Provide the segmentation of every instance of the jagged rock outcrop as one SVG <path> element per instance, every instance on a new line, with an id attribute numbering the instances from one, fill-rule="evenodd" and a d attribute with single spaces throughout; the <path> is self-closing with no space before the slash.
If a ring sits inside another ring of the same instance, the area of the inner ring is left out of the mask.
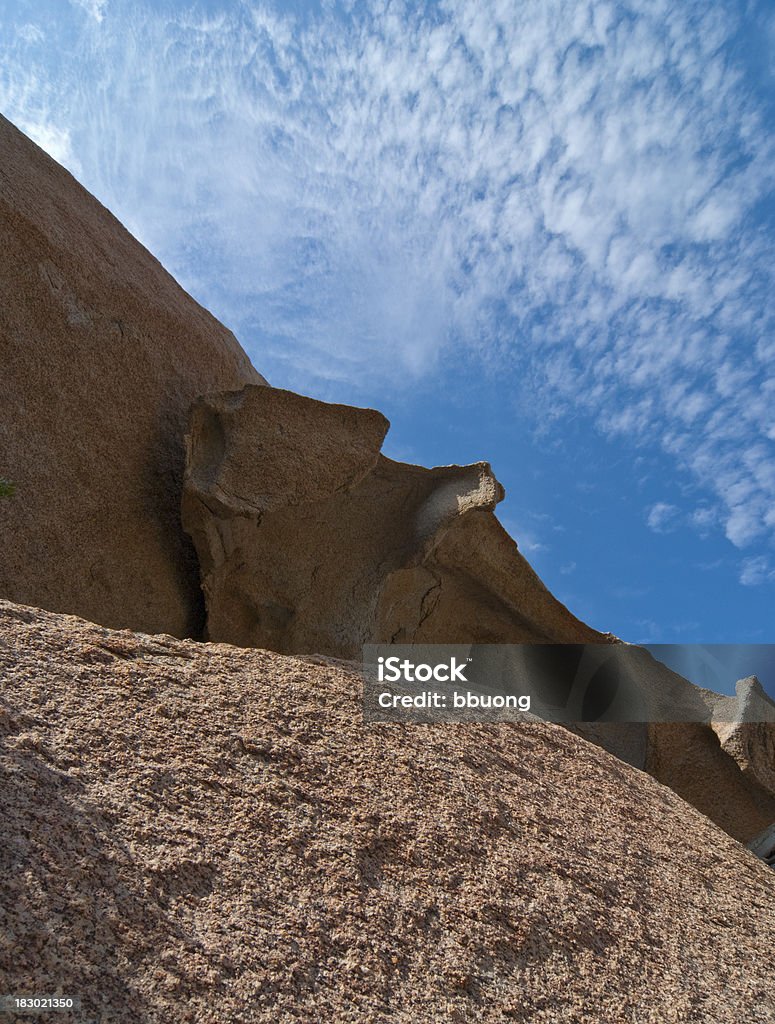
<path id="1" fill-rule="evenodd" d="M 208 613 L 209 639 L 288 652 L 314 652 L 348 658 L 359 657 L 364 642 L 603 642 L 608 639 L 578 620 L 548 592 L 492 513 L 504 492 L 486 463 L 430 469 L 397 463 L 379 454 L 387 423 L 377 412 L 327 404 L 274 389 L 249 386 L 240 391 L 202 399 L 194 406 L 189 434 L 183 520 L 199 554 Z"/>
<path id="2" fill-rule="evenodd" d="M 739 841 L 745 844 L 775 820 L 775 796 L 749 774 L 743 771 L 735 759 L 723 749 L 713 728 L 709 725 L 686 723 L 661 723 L 650 726 L 646 770 L 658 780 L 668 786 Z"/>
<path id="3" fill-rule="evenodd" d="M 715 706 L 713 727 L 719 738 L 723 750 L 736 761 L 744 773 L 775 797 L 775 704 L 768 696 L 755 676 L 736 681 L 736 694 L 735 698 L 719 697 Z"/>
<path id="4" fill-rule="evenodd" d="M 581 735 L 598 744 L 668 786 L 740 842 L 747 843 L 775 820 L 775 708 L 756 680 L 745 680 L 738 684 L 736 698 L 726 697 L 695 685 L 662 664 L 646 650 L 630 644 L 617 646 L 616 659 L 621 666 L 624 687 L 634 696 L 628 698 L 625 716 L 641 707 L 644 724 L 590 723 L 571 726 Z"/>
<path id="5" fill-rule="evenodd" d="M 504 492 L 486 463 L 430 469 L 393 462 L 379 453 L 388 423 L 378 412 L 328 404 L 276 389 L 251 386 L 201 399 L 192 408 L 182 518 L 200 556 L 209 640 L 288 653 L 315 653 L 359 660 L 364 644 L 384 642 L 400 644 L 608 644 L 614 639 L 581 623 L 548 592 L 492 512 Z M 635 646 L 618 644 L 621 698 L 612 709 L 620 721 L 568 725 L 579 734 L 669 785 L 739 840 L 747 841 L 775 819 L 775 797 L 721 748 L 711 725 L 716 696 L 693 685 Z M 546 648 L 552 685 L 562 687 L 554 652 Z M 538 666 L 508 665 L 510 674 L 535 677 Z M 485 670 L 494 680 L 505 668 L 494 664 Z"/>
<path id="6" fill-rule="evenodd" d="M 692 722 L 652 724 L 649 728 L 648 753 L 645 768 L 660 781 L 667 785 L 741 842 L 748 843 L 775 822 L 775 707 L 754 676 L 737 682 L 735 697 L 720 695 L 698 687 L 691 687 L 702 697 L 708 709 L 707 723 Z"/>
<path id="7" fill-rule="evenodd" d="M 187 295 L 144 247 L 61 167 L 0 116 L 0 428 L 0 476 L 15 483 L 14 497 L 0 500 L 0 595 L 27 603 L 80 614 L 103 623 L 188 636 L 201 628 L 201 599 L 196 561 L 180 523 L 180 498 L 184 465 L 183 439 L 190 405 L 200 393 L 262 380 L 231 333 Z"/>
<path id="8" fill-rule="evenodd" d="M 0 817 L 3 823 L 0 866 L 6 892 L 0 911 L 0 975 L 4 992 L 64 992 L 82 997 L 80 1020 L 167 1022 L 365 1021 L 415 1024 L 419 1021 L 529 1021 L 533 1024 L 684 1024 L 770 1024 L 774 999 L 775 892 L 772 870 L 667 789 L 560 727 L 544 724 L 449 727 L 364 724 L 360 711 L 361 678 L 348 665 L 107 630 L 80 620 L 0 603 Z"/>

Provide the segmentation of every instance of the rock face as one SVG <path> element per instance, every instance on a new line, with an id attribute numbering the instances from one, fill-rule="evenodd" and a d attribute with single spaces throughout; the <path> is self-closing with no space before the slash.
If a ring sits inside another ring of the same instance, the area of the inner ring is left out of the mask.
<path id="1" fill-rule="evenodd" d="M 770 866 L 775 868 L 775 824 L 774 824 L 757 836 L 747 844 L 747 848 Z"/>
<path id="2" fill-rule="evenodd" d="M 746 843 L 775 821 L 775 796 L 748 773 L 723 749 L 713 728 L 709 725 L 686 723 L 663 723 L 649 726 L 649 745 L 645 769 L 661 782 L 668 786 L 739 841 Z"/>
<path id="3" fill-rule="evenodd" d="M 745 844 L 775 821 L 775 707 L 754 678 L 738 682 L 736 698 L 720 695 L 691 683 L 653 658 L 649 652 L 632 645 L 620 645 L 632 688 L 642 694 L 646 725 L 586 724 L 573 727 L 584 737 L 603 746 L 632 765 L 644 769 L 681 796 L 735 838 Z"/>
<path id="4" fill-rule="evenodd" d="M 712 725 L 718 736 L 723 750 L 734 759 L 749 778 L 767 791 L 775 799 L 775 703 L 767 696 L 756 676 L 751 676 L 736 682 L 736 698 L 719 698 L 716 705 L 716 719 Z M 775 812 L 772 817 L 775 822 Z"/>
<path id="5" fill-rule="evenodd" d="M 741 842 L 748 843 L 775 822 L 775 707 L 754 676 L 737 682 L 735 698 L 692 687 L 707 703 L 708 723 L 666 723 L 649 726 L 648 753 L 645 768 L 660 781 L 669 786 Z"/>
<path id="6" fill-rule="evenodd" d="M 0 596 L 146 632 L 193 636 L 204 633 L 204 612 L 195 552 L 181 525 L 180 507 L 184 470 L 184 432 L 188 428 L 183 518 L 200 558 L 209 638 L 249 647 L 357 659 L 364 643 L 608 643 L 613 640 L 580 622 L 548 592 L 493 514 L 504 492 L 486 463 L 429 469 L 392 462 L 379 452 L 388 424 L 378 412 L 322 403 L 267 387 L 230 333 L 190 298 L 136 240 L 63 169 L 0 117 L 0 360 L 0 479 L 13 481 L 0 498 Z M 775 821 L 775 709 L 753 679 L 741 682 L 733 710 L 633 649 L 635 677 L 665 714 L 683 700 L 696 707 L 694 722 L 588 725 L 579 731 L 633 765 L 648 770 L 744 842 Z"/>
<path id="7" fill-rule="evenodd" d="M 276 389 L 248 385 L 239 391 L 212 395 L 194 404 L 188 438 L 183 520 L 199 555 L 207 610 L 207 636 L 213 641 L 290 653 L 315 653 L 358 660 L 366 643 L 545 644 L 609 643 L 611 639 L 580 622 L 548 592 L 492 513 L 503 492 L 487 463 L 429 469 L 392 462 L 379 453 L 388 423 L 378 412 L 327 404 Z M 752 734 L 745 766 L 723 750 L 710 724 L 719 697 L 692 685 L 639 648 L 620 644 L 622 666 L 631 690 L 642 695 L 643 717 L 612 723 L 573 725 L 574 731 L 672 787 L 733 836 L 745 842 L 775 820 L 775 793 L 746 767 L 754 759 L 762 775 L 769 750 Z"/>
<path id="8" fill-rule="evenodd" d="M 430 469 L 397 463 L 379 454 L 387 423 L 379 413 L 327 404 L 274 389 L 248 386 L 240 391 L 204 398 L 194 407 L 188 439 L 183 522 L 193 539 L 201 562 L 210 640 L 289 652 L 315 652 L 346 658 L 359 657 L 364 642 L 604 642 L 608 639 L 578 620 L 548 592 L 492 513 L 504 492 L 486 463 Z"/>
<path id="9" fill-rule="evenodd" d="M 360 711 L 360 679 L 342 664 L 120 632 L 2 602 L 0 606 L 0 813 L 3 823 L 0 865 L 6 891 L 0 927 L 0 975 L 4 991 L 66 992 L 82 997 L 80 1020 L 221 1022 L 346 1021 L 577 1024 L 612 1022 L 770 1024 L 774 1002 L 775 890 L 770 869 L 666 788 L 556 725 L 431 726 L 364 725 Z"/>
<path id="10" fill-rule="evenodd" d="M 0 366 L 0 476 L 15 483 L 15 496 L 0 500 L 0 594 L 23 602 L 76 613 L 107 624 L 189 636 L 201 627 L 201 602 L 195 558 L 180 525 L 179 505 L 184 464 L 183 439 L 190 405 L 200 393 L 262 380 L 230 332 L 187 295 L 144 248 L 62 168 L 0 116 Z"/>

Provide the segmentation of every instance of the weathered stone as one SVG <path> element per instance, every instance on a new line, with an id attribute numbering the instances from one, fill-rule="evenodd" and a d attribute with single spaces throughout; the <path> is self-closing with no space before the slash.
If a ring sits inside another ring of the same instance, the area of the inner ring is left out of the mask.
<path id="1" fill-rule="evenodd" d="M 389 422 L 377 411 L 316 402 L 289 391 L 254 386 L 198 400 L 193 407 L 187 441 L 192 489 L 207 498 L 208 506 L 226 519 L 242 516 L 260 519 L 265 513 L 313 503 L 354 485 L 374 467 Z"/>
<path id="2" fill-rule="evenodd" d="M 181 527 L 179 510 L 184 462 L 183 438 L 190 405 L 200 393 L 261 380 L 232 334 L 184 292 L 159 263 L 103 206 L 47 155 L 0 116 L 0 436 L 0 476 L 14 483 L 14 496 L 0 500 L 0 594 L 22 602 L 75 613 L 106 624 L 187 636 L 201 629 L 202 614 L 197 567 L 190 544 Z"/>
<path id="3" fill-rule="evenodd" d="M 65 171 L 0 117 L 0 353 L 3 369 L 0 402 L 0 545 L 0 592 L 17 600 L 78 613 L 101 623 L 187 636 L 200 632 L 202 613 L 195 557 L 180 523 L 184 425 L 192 402 L 184 516 L 201 558 L 211 638 L 279 650 L 356 657 L 365 641 L 485 643 L 593 643 L 611 640 L 578 620 L 548 592 L 493 514 L 503 491 L 486 463 L 426 469 L 394 462 L 379 454 L 387 423 L 378 412 L 329 405 L 266 387 L 231 334 L 183 292 L 152 256 Z M 592 723 L 576 729 L 630 763 L 648 770 L 738 839 L 747 840 L 775 818 L 775 708 L 754 680 L 742 681 L 736 699 L 708 695 L 631 647 L 634 676 L 648 698 L 650 726 L 637 722 Z M 685 713 L 696 720 L 669 722 Z"/>
<path id="4" fill-rule="evenodd" d="M 747 842 L 775 819 L 775 788 L 773 776 L 773 723 L 767 721 L 775 709 L 756 681 L 746 680 L 738 684 L 738 698 L 726 697 L 695 685 L 657 661 L 648 651 L 633 645 L 624 645 L 623 651 L 632 685 L 643 695 L 645 715 L 644 735 L 635 725 L 601 723 L 574 727 L 579 733 L 637 767 L 641 767 L 685 799 L 736 839 Z M 734 719 L 741 719 L 746 724 L 735 724 Z"/>
<path id="5" fill-rule="evenodd" d="M 763 860 L 772 867 L 775 867 L 775 822 L 747 844 L 747 848 L 756 856 Z"/>
<path id="6" fill-rule="evenodd" d="M 649 727 L 649 749 L 646 770 L 658 780 L 668 786 L 731 835 L 743 843 L 747 842 L 775 819 L 775 797 L 753 778 L 742 770 L 735 760 L 721 746 L 717 736 L 710 724 L 688 723 L 660 723 Z"/>
<path id="7" fill-rule="evenodd" d="M 197 548 L 202 569 L 210 639 L 286 652 L 313 652 L 348 658 L 359 656 L 364 642 L 594 642 L 608 639 L 580 622 L 547 591 L 492 513 L 504 492 L 486 463 L 430 469 L 393 462 L 379 453 L 387 423 L 377 412 L 330 405 L 273 389 L 249 386 L 240 392 L 203 399 L 193 408 L 182 519 Z"/>
<path id="8" fill-rule="evenodd" d="M 713 727 L 720 740 L 723 750 L 735 760 L 745 774 L 768 792 L 775 799 L 775 703 L 768 697 L 755 675 L 736 682 L 736 698 L 718 698 L 715 707 L 715 717 Z"/>
<path id="9" fill-rule="evenodd" d="M 359 659 L 364 643 L 547 644 L 609 643 L 612 639 L 581 623 L 549 593 L 492 513 L 504 492 L 486 463 L 430 469 L 393 462 L 378 453 L 388 423 L 376 412 L 330 405 L 278 390 L 249 386 L 238 392 L 214 395 L 196 402 L 191 420 L 182 518 L 199 554 L 208 613 L 208 635 L 211 640 L 290 653 L 312 653 Z M 624 707 L 624 721 L 567 724 L 573 730 L 669 785 L 735 837 L 745 842 L 775 817 L 775 800 L 758 779 L 721 749 L 710 723 L 718 696 L 698 688 L 634 645 L 617 644 L 623 684 L 640 699 L 640 709 Z"/>
<path id="10" fill-rule="evenodd" d="M 128 1024 L 177 1021 L 326 1022 L 584 1024 L 752 1024 L 771 1020 L 774 1001 L 775 890 L 770 869 L 668 789 L 559 727 L 545 724 L 450 727 L 363 723 L 359 672 L 344 664 L 107 630 L 78 619 L 0 603 L 0 799 L 3 926 L 0 930 L 0 974 L 5 992 L 75 994 L 83 1000 L 82 1019 Z"/>

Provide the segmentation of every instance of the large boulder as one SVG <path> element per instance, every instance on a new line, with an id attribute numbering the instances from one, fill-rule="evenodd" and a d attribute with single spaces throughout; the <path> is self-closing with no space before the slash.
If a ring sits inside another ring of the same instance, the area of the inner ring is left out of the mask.
<path id="1" fill-rule="evenodd" d="M 5 992 L 80 995 L 83 1020 L 163 1022 L 452 1022 L 558 1024 L 767 1024 L 774 1004 L 775 889 L 771 869 L 656 781 L 556 725 L 419 726 L 363 723 L 360 675 L 344 664 L 106 630 L 84 621 L 0 603 L 0 814 L 3 824 L 0 865 L 6 893 L 0 919 L 0 974 Z"/>
<path id="2" fill-rule="evenodd" d="M 76 613 L 103 623 L 183 636 L 201 630 L 202 614 L 197 567 L 190 543 L 181 528 L 179 510 L 184 461 L 183 437 L 190 405 L 201 392 L 262 381 L 231 333 L 183 291 L 159 263 L 76 179 L 0 116 L 0 366 L 0 476 L 15 484 L 13 498 L 0 498 L 0 594 L 18 601 Z"/>
<path id="3" fill-rule="evenodd" d="M 609 639 L 579 621 L 549 593 L 492 513 L 504 492 L 486 463 L 430 469 L 394 462 L 379 453 L 388 422 L 378 413 L 324 403 L 275 389 L 247 386 L 238 392 L 208 396 L 194 405 L 188 438 L 183 520 L 200 558 L 208 614 L 207 635 L 211 640 L 290 653 L 313 652 L 346 658 L 360 657 L 363 644 L 372 642 L 433 643 L 605 642 Z"/>

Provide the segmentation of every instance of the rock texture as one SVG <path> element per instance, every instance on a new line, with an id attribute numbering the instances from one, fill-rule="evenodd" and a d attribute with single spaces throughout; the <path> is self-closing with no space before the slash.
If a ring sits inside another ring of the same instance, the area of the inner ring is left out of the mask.
<path id="1" fill-rule="evenodd" d="M 201 393 L 261 380 L 231 333 L 186 294 L 152 256 L 62 168 L 0 116 L 0 395 L 0 476 L 15 483 L 14 497 L 0 500 L 0 594 L 18 601 L 76 613 L 110 625 L 189 636 L 202 627 L 202 609 L 195 558 L 180 525 L 179 505 L 184 464 L 183 441 L 190 403 Z"/>
<path id="2" fill-rule="evenodd" d="M 734 713 L 632 648 L 633 675 L 657 718 L 685 705 L 697 722 L 587 726 L 587 735 L 672 787 L 674 792 L 562 728 L 538 723 L 456 727 L 363 724 L 360 677 L 350 664 L 129 633 L 0 601 L 0 874 L 0 993 L 68 993 L 84 1000 L 80 1020 L 142 1021 L 529 1022 L 563 1024 L 774 1021 L 775 894 L 770 870 L 676 795 L 681 794 L 729 833 L 771 860 L 775 796 L 775 710 L 754 679 L 739 683 Z M 493 515 L 503 491 L 486 463 L 429 469 L 395 463 L 379 453 L 388 423 L 378 412 L 329 405 L 266 387 L 231 334 L 185 294 L 149 253 L 61 168 L 0 117 L 0 358 L 0 479 L 13 482 L 0 505 L 0 595 L 148 632 L 195 635 L 203 624 L 196 563 L 180 522 L 184 428 L 191 405 L 183 515 L 199 554 L 211 639 L 279 651 L 357 657 L 364 643 L 608 643 L 550 595 Z"/>
<path id="3" fill-rule="evenodd" d="M 616 648 L 631 690 L 641 695 L 646 725 L 587 724 L 573 727 L 586 738 L 598 743 L 627 762 L 645 770 L 672 789 L 735 838 L 745 844 L 775 821 L 775 707 L 754 678 L 737 683 L 737 697 L 727 697 L 697 686 L 660 663 L 649 652 L 632 644 Z"/>
<path id="4" fill-rule="evenodd" d="M 775 703 L 769 698 L 756 676 L 737 681 L 735 698 L 720 697 L 715 703 L 715 720 L 712 726 L 719 738 L 723 750 L 734 759 L 748 777 L 762 787 L 775 799 Z"/>
<path id="5" fill-rule="evenodd" d="M 322 403 L 275 389 L 248 386 L 240 391 L 207 397 L 194 406 L 188 439 L 183 521 L 196 546 L 202 568 L 210 639 L 290 653 L 315 652 L 347 658 L 359 657 L 364 642 L 603 642 L 609 639 L 579 621 L 548 592 L 492 513 L 504 492 L 486 463 L 430 469 L 397 463 L 379 454 L 387 423 L 378 413 Z"/>
<path id="6" fill-rule="evenodd" d="M 79 1020 L 233 1022 L 327 1021 L 380 1024 L 529 1021 L 533 1024 L 685 1024 L 763 1024 L 774 1019 L 775 890 L 770 869 L 660 784 L 558 726 L 365 726 L 361 720 L 359 676 L 345 664 L 107 630 L 79 620 L 0 602 L 0 819 L 3 823 L 0 989 L 64 993 L 83 999 Z"/>
<path id="7" fill-rule="evenodd" d="M 194 404 L 188 437 L 183 520 L 199 554 L 207 611 L 207 634 L 210 640 L 289 653 L 315 653 L 358 660 L 367 643 L 544 644 L 610 643 L 613 639 L 581 623 L 548 592 L 492 513 L 504 492 L 486 463 L 430 469 L 393 462 L 379 453 L 388 422 L 374 411 L 327 404 L 276 389 L 248 385 L 239 391 L 212 395 Z M 717 695 L 701 690 L 635 646 L 620 645 L 622 722 L 570 726 L 577 732 L 673 788 L 736 838 L 746 842 L 775 820 L 775 793 L 760 779 L 771 751 L 752 733 L 745 765 L 721 747 L 711 726 Z M 567 649 L 546 647 L 548 673 L 557 677 L 557 656 L 567 660 Z M 538 666 L 508 666 L 512 676 L 527 672 L 534 684 Z M 640 695 L 639 714 L 632 695 Z M 748 767 L 755 759 L 759 776 Z"/>
<path id="8" fill-rule="evenodd" d="M 646 770 L 661 782 L 668 786 L 739 841 L 746 843 L 775 821 L 775 796 L 748 773 L 743 771 L 735 759 L 723 749 L 715 732 L 709 725 L 686 723 L 663 723 L 649 726 L 649 743 Z"/>
<path id="9" fill-rule="evenodd" d="M 775 824 L 774 824 L 757 836 L 747 844 L 747 848 L 753 853 L 772 867 L 775 868 Z"/>
<path id="10" fill-rule="evenodd" d="M 707 703 L 708 723 L 672 723 L 650 726 L 647 758 L 644 767 L 660 781 L 669 786 L 741 842 L 748 843 L 775 822 L 775 706 L 754 676 L 737 682 L 735 697 L 724 696 L 696 687 L 691 687 Z"/>

